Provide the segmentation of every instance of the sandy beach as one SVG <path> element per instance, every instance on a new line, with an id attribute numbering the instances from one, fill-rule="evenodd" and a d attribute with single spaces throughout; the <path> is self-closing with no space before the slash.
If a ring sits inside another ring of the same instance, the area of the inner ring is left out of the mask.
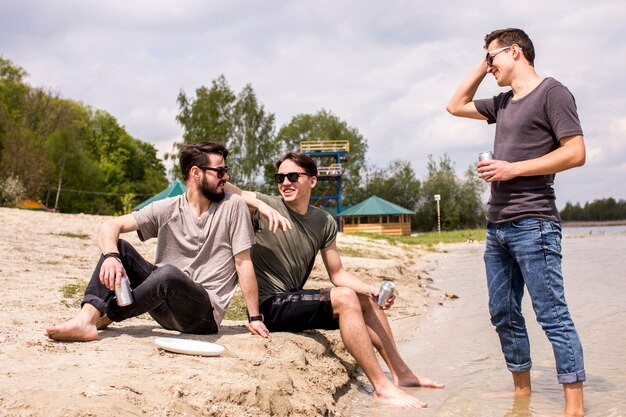
<path id="1" fill-rule="evenodd" d="M 53 342 L 44 337 L 44 327 L 59 323 L 76 314 L 82 294 L 72 294 L 68 289 L 81 286 L 89 279 L 99 255 L 95 240 L 99 225 L 108 217 L 77 214 L 62 214 L 0 208 L 0 282 L 2 286 L 0 301 L 0 416 L 108 416 L 131 415 L 167 416 L 192 415 L 228 416 L 288 416 L 349 416 L 351 397 L 363 379 L 353 360 L 344 348 L 338 332 L 312 331 L 299 334 L 273 333 L 268 340 L 250 335 L 242 321 L 224 321 L 219 334 L 210 336 L 183 335 L 163 329 L 146 315 L 114 324 L 100 334 L 99 340 L 86 343 Z M 399 342 L 434 305 L 449 302 L 444 292 L 437 289 L 429 274 L 441 253 L 420 248 L 339 234 L 338 244 L 346 268 L 372 284 L 378 285 L 384 279 L 392 279 L 400 289 L 399 299 L 389 314 Z M 227 349 L 220 357 L 203 357 L 168 353 L 156 347 L 154 339 L 160 336 L 181 337 L 218 343 Z M 148 259 L 152 261 L 156 240 L 141 243 L 134 233 L 123 235 Z M 330 286 L 319 258 L 308 287 Z"/>

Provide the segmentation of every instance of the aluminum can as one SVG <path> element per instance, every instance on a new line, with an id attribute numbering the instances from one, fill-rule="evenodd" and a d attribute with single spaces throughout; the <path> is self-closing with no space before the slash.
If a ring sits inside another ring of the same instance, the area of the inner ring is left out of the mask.
<path id="1" fill-rule="evenodd" d="M 122 307 L 127 306 L 133 303 L 134 299 L 130 285 L 129 278 L 125 275 L 121 278 L 121 284 L 120 288 L 115 288 L 115 293 L 117 301 L 118 306 Z"/>
<path id="2" fill-rule="evenodd" d="M 481 162 L 479 161 L 493 160 L 494 158 L 493 152 L 491 151 L 487 151 L 479 153 L 478 161 Z"/>
<path id="3" fill-rule="evenodd" d="M 383 307 L 386 301 L 395 294 L 396 290 L 396 285 L 392 282 L 386 280 L 382 282 L 376 302 L 377 305 Z"/>

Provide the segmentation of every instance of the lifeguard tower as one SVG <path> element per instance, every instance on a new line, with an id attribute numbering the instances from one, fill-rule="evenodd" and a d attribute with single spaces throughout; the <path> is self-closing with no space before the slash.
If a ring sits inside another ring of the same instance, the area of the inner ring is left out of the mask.
<path id="1" fill-rule="evenodd" d="M 318 181 L 324 181 L 329 183 L 322 195 L 311 196 L 312 205 L 323 207 L 333 214 L 340 228 L 341 226 L 338 215 L 342 212 L 342 186 L 341 182 L 342 170 L 342 162 L 347 159 L 349 152 L 349 142 L 346 140 L 321 140 L 317 141 L 302 141 L 300 144 L 300 151 L 305 154 L 320 161 L 318 165 Z M 334 212 L 331 202 L 336 202 L 336 212 Z"/>

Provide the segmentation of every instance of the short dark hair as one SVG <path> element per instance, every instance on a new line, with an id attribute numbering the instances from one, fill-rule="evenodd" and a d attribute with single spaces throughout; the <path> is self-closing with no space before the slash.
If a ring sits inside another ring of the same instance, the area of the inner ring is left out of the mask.
<path id="1" fill-rule="evenodd" d="M 276 168 L 278 169 L 282 163 L 286 160 L 290 160 L 300 166 L 308 175 L 313 176 L 318 176 L 317 163 L 310 157 L 302 153 L 294 152 L 289 152 L 276 162 Z"/>
<path id="2" fill-rule="evenodd" d="M 223 144 L 212 142 L 202 142 L 198 143 L 186 144 L 181 148 L 179 162 L 182 175 L 185 182 L 188 178 L 190 170 L 193 166 L 206 166 L 209 162 L 208 154 L 213 154 L 220 155 L 225 161 L 228 155 L 228 151 Z"/>
<path id="3" fill-rule="evenodd" d="M 530 65 L 534 67 L 535 53 L 533 44 L 530 38 L 523 30 L 515 28 L 508 28 L 506 29 L 501 29 L 495 30 L 485 36 L 485 49 L 487 49 L 490 43 L 496 40 L 503 46 L 511 46 L 516 43 L 519 46 Z"/>

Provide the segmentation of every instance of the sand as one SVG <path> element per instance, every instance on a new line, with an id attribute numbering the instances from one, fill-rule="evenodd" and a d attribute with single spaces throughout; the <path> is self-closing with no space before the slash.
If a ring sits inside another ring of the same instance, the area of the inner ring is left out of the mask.
<path id="1" fill-rule="evenodd" d="M 0 380 L 0 416 L 108 416 L 131 415 L 166 416 L 193 415 L 226 416 L 318 416 L 350 416 L 351 396 L 358 387 L 367 390 L 367 381 L 345 349 L 337 331 L 310 331 L 298 334 L 274 333 L 267 339 L 250 335 L 242 321 L 224 321 L 219 334 L 208 336 L 184 335 L 163 329 L 146 315 L 114 324 L 100 333 L 98 341 L 83 343 L 54 342 L 44 336 L 44 328 L 62 322 L 77 313 L 80 294 L 66 298 L 60 290 L 70 284 L 81 284 L 89 279 L 99 255 L 96 240 L 97 228 L 108 217 L 79 214 L 75 215 L 0 208 Z M 346 268 L 372 284 L 379 285 L 382 279 L 392 279 L 400 289 L 399 298 L 389 316 L 401 344 L 404 332 L 413 330 L 432 305 L 446 302 L 446 296 L 434 286 L 428 273 L 442 252 L 339 234 L 338 245 Z M 154 339 L 160 336 L 181 337 L 218 343 L 227 349 L 220 357 L 203 357 L 168 353 L 156 347 Z M 143 243 L 133 233 L 123 235 L 148 259 L 153 259 L 155 240 Z M 318 258 L 308 288 L 331 286 Z"/>

